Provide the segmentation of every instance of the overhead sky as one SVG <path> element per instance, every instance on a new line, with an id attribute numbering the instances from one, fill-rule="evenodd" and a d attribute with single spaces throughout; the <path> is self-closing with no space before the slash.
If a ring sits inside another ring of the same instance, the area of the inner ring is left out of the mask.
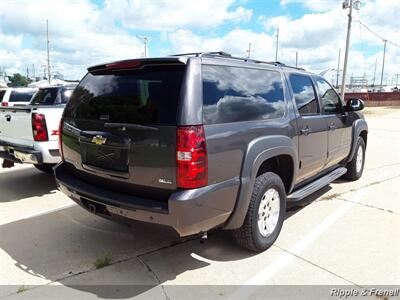
<path id="1" fill-rule="evenodd" d="M 348 11 L 342 9 L 342 1 L 338 0 L 151 0 L 114 1 L 108 0 L 14 1 L 0 0 L 0 67 L 5 67 L 8 74 L 19 72 L 24 74 L 35 65 L 36 74 L 43 73 L 43 66 L 46 62 L 46 19 L 49 20 L 50 34 L 51 66 L 69 79 L 80 79 L 90 65 L 122 59 L 142 57 L 144 50 L 142 36 L 149 36 L 148 56 L 152 57 L 184 52 L 213 51 L 223 50 L 237 56 L 247 56 L 248 43 L 251 43 L 251 58 L 275 61 L 275 30 L 279 26 L 279 44 L 278 61 L 294 65 L 297 50 L 299 66 L 315 72 L 337 68 L 338 52 L 342 48 L 341 69 L 343 63 Z M 400 45 L 400 0 L 361 0 L 361 9 L 354 12 L 349 59 L 348 77 L 366 75 L 371 84 L 373 80 L 375 65 L 377 59 L 376 83 L 380 83 L 380 79 L 383 51 L 383 41 L 361 26 L 356 20 L 361 21 L 384 38 Z M 400 71 L 400 48 L 387 44 L 384 82 L 392 83 Z M 335 72 L 331 71 L 324 76 L 329 80 L 334 80 Z"/>

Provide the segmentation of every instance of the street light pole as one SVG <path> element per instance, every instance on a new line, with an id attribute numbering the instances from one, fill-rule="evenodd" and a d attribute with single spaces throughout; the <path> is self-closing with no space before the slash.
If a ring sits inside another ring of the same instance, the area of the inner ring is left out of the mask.
<path id="1" fill-rule="evenodd" d="M 340 87 L 339 86 L 339 79 L 340 67 L 340 63 L 341 49 L 339 49 L 338 62 L 337 68 L 336 81 L 336 88 Z"/>
<path id="2" fill-rule="evenodd" d="M 275 60 L 277 63 L 278 59 L 278 53 L 279 37 L 279 27 L 277 27 L 276 40 L 276 51 Z"/>
<path id="3" fill-rule="evenodd" d="M 246 51 L 248 55 L 247 56 L 249 59 L 251 55 L 251 43 L 249 43 L 248 50 Z"/>
<path id="4" fill-rule="evenodd" d="M 383 78 L 384 72 L 385 60 L 386 46 L 387 40 L 384 40 L 384 44 L 383 59 L 382 64 L 381 79 L 380 89 L 382 90 L 383 86 Z"/>
<path id="5" fill-rule="evenodd" d="M 147 36 L 141 36 L 137 35 L 138 38 L 142 40 L 144 44 L 144 48 L 143 57 L 146 58 L 147 58 L 148 46 L 148 42 L 150 38 Z"/>
<path id="6" fill-rule="evenodd" d="M 49 42 L 50 44 L 49 39 L 49 35 L 48 20 L 46 20 L 47 32 L 47 60 L 48 76 L 48 80 L 50 85 L 51 83 L 51 72 L 50 59 Z"/>
<path id="7" fill-rule="evenodd" d="M 350 40 L 352 18 L 353 0 L 346 0 L 343 4 L 343 8 L 349 8 L 348 21 L 347 31 L 346 44 L 344 60 L 343 75 L 342 79 L 341 94 L 341 98 L 344 100 L 345 91 L 346 75 L 347 70 L 348 56 Z"/>

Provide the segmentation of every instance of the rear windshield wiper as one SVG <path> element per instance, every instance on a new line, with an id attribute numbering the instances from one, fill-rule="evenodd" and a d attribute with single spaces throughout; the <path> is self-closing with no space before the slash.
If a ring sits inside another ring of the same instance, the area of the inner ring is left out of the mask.
<path id="1" fill-rule="evenodd" d="M 159 128 L 150 126 L 141 125 L 137 124 L 125 123 L 104 123 L 104 127 L 109 128 L 119 128 L 123 130 L 130 129 L 149 130 L 159 130 Z"/>

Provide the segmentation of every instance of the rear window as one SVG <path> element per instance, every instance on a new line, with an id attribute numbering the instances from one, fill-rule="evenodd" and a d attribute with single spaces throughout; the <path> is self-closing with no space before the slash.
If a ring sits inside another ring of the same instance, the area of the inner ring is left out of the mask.
<path id="1" fill-rule="evenodd" d="M 284 99 L 283 84 L 280 73 L 275 71 L 234 67 L 204 65 L 202 70 L 203 80 L 203 122 L 206 124 L 214 124 L 232 122 L 278 118 L 283 116 L 284 112 Z"/>
<path id="2" fill-rule="evenodd" d="M 36 92 L 34 91 L 26 91 L 22 92 L 18 91 L 11 91 L 10 95 L 9 102 L 29 102 L 34 94 Z"/>
<path id="3" fill-rule="evenodd" d="M 30 104 L 33 105 L 51 105 L 64 104 L 68 102 L 70 98 L 73 91 L 73 87 L 69 88 L 49 88 L 41 89 L 36 93 L 32 99 Z"/>
<path id="4" fill-rule="evenodd" d="M 65 117 L 73 116 L 77 119 L 92 120 L 103 120 L 111 122 L 124 123 L 141 123 L 169 124 L 173 125 L 176 124 L 178 102 L 180 93 L 184 70 L 184 66 L 153 66 L 137 70 L 127 71 L 104 74 L 96 74 L 88 73 L 76 88 L 66 108 Z"/>

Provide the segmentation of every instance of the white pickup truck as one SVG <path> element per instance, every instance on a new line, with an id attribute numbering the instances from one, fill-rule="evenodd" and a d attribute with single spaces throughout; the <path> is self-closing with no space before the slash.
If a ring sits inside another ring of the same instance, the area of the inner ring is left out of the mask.
<path id="1" fill-rule="evenodd" d="M 22 107 L 0 107 L 0 158 L 4 158 L 2 166 L 7 168 L 14 166 L 14 163 L 27 163 L 32 164 L 38 169 L 44 172 L 48 173 L 52 172 L 52 167 L 56 164 L 61 161 L 61 157 L 58 145 L 59 125 L 65 105 L 68 101 L 76 85 L 66 85 L 49 87 L 39 89 L 33 97 L 29 105 Z"/>

